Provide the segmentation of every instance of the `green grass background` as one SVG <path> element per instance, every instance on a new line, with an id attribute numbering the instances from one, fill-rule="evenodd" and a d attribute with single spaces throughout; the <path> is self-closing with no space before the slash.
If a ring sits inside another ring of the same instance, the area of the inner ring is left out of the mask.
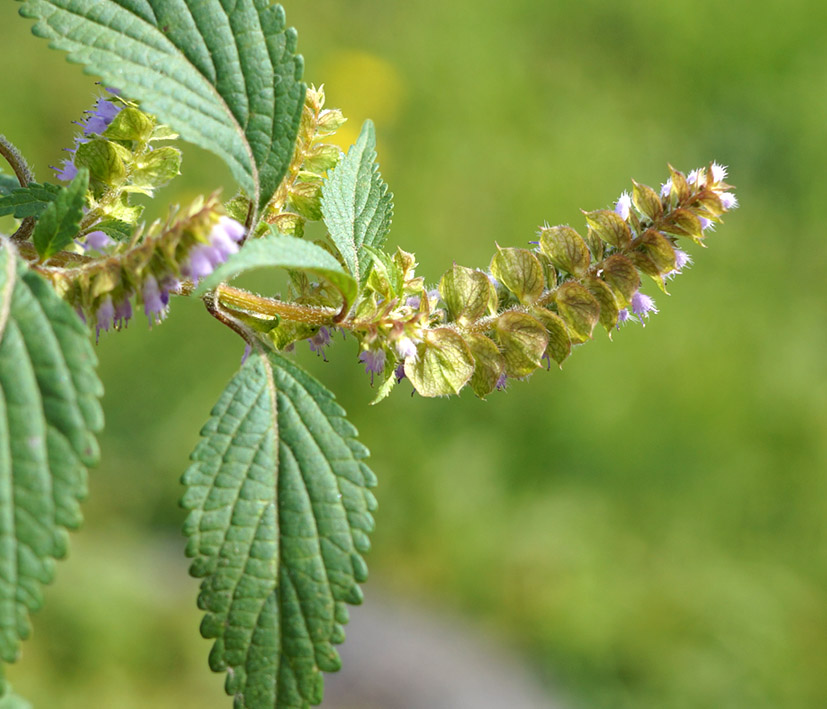
<path id="1" fill-rule="evenodd" d="M 692 3 L 510 0 L 396 2 L 317 0 L 287 3 L 288 20 L 298 28 L 308 81 L 326 84 L 330 106 L 341 106 L 352 120 L 342 137 L 352 139 L 367 116 L 376 119 L 383 173 L 397 196 L 392 242 L 417 253 L 421 273 L 434 282 L 453 262 L 486 267 L 495 244 L 524 246 L 540 222 L 583 224 L 579 209 L 607 207 L 634 178 L 657 187 L 665 178 L 667 161 L 686 171 L 715 159 L 729 166 L 741 205 L 708 240 L 709 249 L 690 248 L 696 265 L 671 286 L 672 297 L 655 296 L 661 312 L 644 328 L 629 325 L 610 342 L 603 333 L 575 352 L 563 371 L 541 372 L 482 403 L 467 392 L 459 401 L 410 398 L 404 386 L 377 408 L 351 343 L 336 342 L 326 366 L 300 346 L 299 359 L 337 394 L 372 451 L 380 504 L 370 561 L 373 582 L 399 599 L 457 609 L 517 650 L 549 684 L 563 689 L 576 707 L 643 709 L 827 707 L 827 327 L 825 171 L 827 164 L 827 4 L 810 0 L 783 3 L 701 0 Z M 238 364 L 242 345 L 193 302 L 174 302 L 170 321 L 149 331 L 138 317 L 126 332 L 103 337 L 99 349 L 108 426 L 102 438 L 103 464 L 92 472 L 85 530 L 77 535 L 11 679 L 39 708 L 228 707 L 206 664 L 207 643 L 197 638 L 196 582 L 185 575 L 178 479 L 210 408 Z M 43 180 L 71 140 L 75 120 L 92 101 L 94 81 L 30 34 L 13 1 L 0 6 L 0 130 L 21 148 Z M 186 145 L 184 175 L 162 197 L 179 202 L 229 182 L 226 171 L 212 158 Z"/>

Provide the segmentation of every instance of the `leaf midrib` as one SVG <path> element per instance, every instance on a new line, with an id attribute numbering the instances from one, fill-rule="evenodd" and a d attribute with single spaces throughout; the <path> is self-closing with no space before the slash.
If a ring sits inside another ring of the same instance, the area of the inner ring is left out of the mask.
<path id="1" fill-rule="evenodd" d="M 208 77 L 203 74 L 198 67 L 189 60 L 183 52 L 166 37 L 157 25 L 153 25 L 135 13 L 130 13 L 135 19 L 144 25 L 149 27 L 161 36 L 166 46 L 175 50 L 169 55 L 179 57 L 187 66 L 192 68 L 198 76 L 202 77 L 209 90 L 221 105 L 226 115 L 230 117 L 233 126 L 240 138 L 249 159 L 249 165 L 255 189 L 255 205 L 257 210 L 260 193 L 259 171 L 245 132 L 226 102 Z M 113 54 L 121 65 L 125 64 L 141 68 L 148 68 L 109 50 L 94 46 L 82 45 L 84 49 Z M 113 28 L 95 19 L 74 11 L 68 8 L 60 8 L 63 12 L 104 28 L 108 31 L 115 32 Z M 140 38 L 129 35 L 130 40 L 156 51 L 157 49 Z M 164 74 L 169 80 L 189 91 L 193 90 L 169 74 Z M 198 25 L 188 5 L 184 3 L 193 18 L 193 24 Z M 245 96 L 248 96 L 246 89 L 246 79 L 241 72 L 245 88 Z M 193 110 L 197 110 L 185 101 L 181 102 Z M 157 20 L 154 9 L 150 4 L 153 16 Z M 69 40 L 76 44 L 81 44 L 75 40 Z M 124 11 L 131 12 L 120 6 Z M 235 32 L 233 36 L 235 42 Z"/>

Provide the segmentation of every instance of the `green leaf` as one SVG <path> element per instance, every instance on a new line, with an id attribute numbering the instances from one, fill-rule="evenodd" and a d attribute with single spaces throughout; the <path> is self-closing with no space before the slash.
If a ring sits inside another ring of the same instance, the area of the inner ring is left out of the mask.
<path id="1" fill-rule="evenodd" d="M 20 13 L 37 20 L 32 32 L 51 41 L 50 46 L 68 52 L 68 58 L 141 103 L 141 108 L 174 128 L 186 140 L 214 152 L 225 161 L 244 190 L 262 208 L 274 194 L 290 163 L 304 103 L 305 85 L 300 81 L 303 68 L 302 58 L 296 54 L 296 31 L 286 28 L 283 9 L 269 0 L 240 0 L 228 4 L 212 0 L 95 0 L 25 0 Z"/>
<path id="2" fill-rule="evenodd" d="M 371 121 L 366 121 L 358 139 L 330 175 L 322 188 L 322 213 L 324 222 L 334 243 L 338 249 L 352 275 L 360 282 L 366 276 L 371 259 L 363 245 L 379 248 L 383 245 L 390 229 L 393 213 L 393 197 L 377 168 L 375 147 L 376 143 L 374 127 Z"/>
<path id="3" fill-rule="evenodd" d="M 82 521 L 78 501 L 86 495 L 86 466 L 97 463 L 98 451 L 95 433 L 102 429 L 103 419 L 98 400 L 103 390 L 95 372 L 96 358 L 81 320 L 41 276 L 25 268 L 8 239 L 0 239 L 0 659 L 8 663 L 17 659 L 20 641 L 29 635 L 28 612 L 38 609 L 43 603 L 41 585 L 52 581 L 55 559 L 64 557 L 67 550 L 66 529 L 74 529 Z"/>
<path id="4" fill-rule="evenodd" d="M 190 573 L 203 579 L 198 606 L 207 612 L 200 629 L 205 637 L 216 640 L 209 661 L 213 671 L 227 671 L 226 692 L 235 698 L 235 706 L 249 709 L 300 708 L 321 702 L 323 689 L 322 671 L 336 671 L 341 664 L 333 645 L 343 642 L 347 612 L 345 603 L 362 603 L 360 584 L 368 574 L 361 554 L 368 550 L 375 499 L 368 489 L 375 484 L 375 477 L 363 461 L 368 451 L 355 440 L 356 432 L 329 391 L 290 361 L 275 353 L 254 352 L 229 384 L 214 409 L 182 481 L 188 487 L 182 503 L 190 512 L 184 529 L 189 538 L 187 554 L 195 558 Z"/>
<path id="5" fill-rule="evenodd" d="M 77 236 L 83 212 L 89 180 L 89 172 L 82 167 L 76 176 L 68 186 L 61 188 L 55 199 L 44 209 L 37 222 L 32 239 L 35 247 L 41 259 L 45 260 L 65 247 Z"/>
<path id="6" fill-rule="evenodd" d="M 15 176 L 5 174 L 0 170 L 0 196 L 5 196 L 9 194 L 14 190 L 19 188 L 20 184 L 18 180 Z"/>
<path id="7" fill-rule="evenodd" d="M 247 241 L 241 250 L 222 264 L 200 284 L 196 291 L 196 295 L 201 295 L 221 283 L 226 282 L 245 272 L 264 267 L 280 267 L 308 271 L 326 279 L 342 294 L 346 308 L 353 303 L 358 287 L 356 281 L 343 269 L 334 256 L 315 244 L 295 237 L 281 235 L 271 229 L 271 233 L 264 237 Z"/>
<path id="8" fill-rule="evenodd" d="M 31 182 L 25 188 L 21 188 L 15 178 L 14 183 L 15 188 L 6 193 L 0 190 L 0 194 L 5 195 L 0 198 L 0 216 L 12 215 L 17 219 L 23 219 L 29 217 L 39 217 L 49 204 L 53 202 L 61 190 L 60 186 L 47 183 L 41 184 Z"/>

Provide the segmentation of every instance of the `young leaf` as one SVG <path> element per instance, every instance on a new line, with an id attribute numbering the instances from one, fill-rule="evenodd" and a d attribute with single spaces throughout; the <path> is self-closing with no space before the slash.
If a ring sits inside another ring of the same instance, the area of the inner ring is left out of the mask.
<path id="1" fill-rule="evenodd" d="M 297 366 L 276 353 L 252 353 L 225 390 L 204 429 L 183 481 L 187 488 L 182 504 L 190 511 L 184 530 L 190 538 L 186 553 L 195 558 L 190 573 L 203 579 L 198 606 L 207 612 L 201 627 L 203 636 L 216 639 L 209 661 L 213 671 L 227 671 L 226 692 L 235 697 L 235 706 L 250 709 L 301 708 L 321 702 L 323 689 L 322 671 L 336 671 L 341 664 L 333 645 L 343 641 L 342 625 L 347 619 L 345 603 L 361 604 L 362 595 L 358 584 L 366 579 L 367 570 L 361 554 L 368 550 L 375 500 L 367 488 L 375 485 L 375 478 L 363 461 L 368 451 L 353 438 L 357 434 L 330 393 Z"/>
<path id="2" fill-rule="evenodd" d="M 17 219 L 22 219 L 30 217 L 39 217 L 49 204 L 55 200 L 60 191 L 61 187 L 47 183 L 42 184 L 30 183 L 25 188 L 21 188 L 14 177 L 14 188 L 5 192 L 0 188 L 0 212 L 0 216 L 12 215 Z"/>
<path id="3" fill-rule="evenodd" d="M 244 272 L 265 267 L 280 267 L 298 270 L 305 270 L 325 278 L 342 294 L 346 308 L 353 303 L 358 287 L 356 282 L 341 266 L 331 254 L 315 244 L 295 237 L 287 236 L 272 231 L 268 236 L 246 242 L 241 251 L 216 268 L 198 287 L 195 294 L 200 295 L 221 283 L 228 281 Z"/>
<path id="4" fill-rule="evenodd" d="M 362 245 L 379 248 L 383 245 L 389 231 L 393 213 L 393 197 L 377 168 L 375 147 L 376 143 L 374 127 L 371 121 L 366 121 L 358 139 L 330 175 L 322 190 L 322 213 L 324 222 L 352 275 L 360 282 L 366 275 L 371 258 Z"/>
<path id="5" fill-rule="evenodd" d="M 41 259 L 46 260 L 69 244 L 77 234 L 82 217 L 89 180 L 89 171 L 82 167 L 69 185 L 60 189 L 55 199 L 45 208 L 37 221 L 33 235 L 33 242 Z"/>
<path id="6" fill-rule="evenodd" d="M 67 548 L 66 528 L 75 529 L 81 520 L 78 501 L 86 495 L 86 467 L 99 459 L 95 435 L 104 424 L 98 400 L 103 390 L 95 372 L 96 359 L 82 321 L 41 276 L 25 268 L 8 239 L 0 238 L 0 660 L 10 662 L 16 659 L 20 641 L 29 635 L 28 611 L 37 610 L 42 603 L 41 585 L 52 580 L 54 559 L 65 556 Z"/>
<path id="7" fill-rule="evenodd" d="M 240 0 L 232 3 L 198 0 L 127 2 L 112 0 L 25 0 L 21 9 L 23 15 L 37 20 L 32 32 L 51 41 L 51 46 L 69 53 L 69 59 L 141 103 L 141 108 L 174 128 L 186 140 L 214 152 L 228 164 L 238 182 L 260 208 L 267 203 L 281 182 L 291 159 L 304 103 L 305 85 L 300 81 L 303 68 L 302 58 L 295 54 L 296 33 L 286 28 L 283 9 L 268 0 Z"/>

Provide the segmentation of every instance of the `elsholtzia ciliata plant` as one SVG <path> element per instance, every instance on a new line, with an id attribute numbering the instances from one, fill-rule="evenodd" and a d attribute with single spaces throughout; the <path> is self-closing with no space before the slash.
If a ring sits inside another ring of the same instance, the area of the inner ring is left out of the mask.
<path id="1" fill-rule="evenodd" d="M 161 322 L 179 297 L 200 298 L 209 314 L 243 338 L 245 360 L 215 404 L 183 478 L 190 570 L 201 582 L 202 635 L 215 640 L 208 664 L 226 675 L 226 690 L 238 709 L 305 707 L 322 702 L 323 674 L 340 668 L 334 645 L 343 642 L 348 604 L 360 604 L 376 500 L 366 450 L 331 393 L 292 361 L 288 353 L 302 341 L 324 358 L 335 332 L 358 341 L 358 360 L 382 400 L 403 380 L 425 398 L 458 394 L 466 387 L 482 398 L 566 358 L 601 326 L 611 335 L 631 320 L 643 323 L 658 310 L 643 281 L 661 290 L 692 262 L 680 245 L 687 240 L 701 244 L 724 213 L 738 205 L 717 163 L 684 174 L 672 167 L 659 190 L 635 182 L 610 208 L 585 212 L 585 229 L 542 226 L 535 237 L 516 238 L 523 246 L 498 247 L 481 269 L 453 264 L 436 285 L 423 282 L 413 253 L 387 245 L 394 203 L 376 165 L 374 126 L 368 121 L 346 156 L 326 141 L 345 121 L 340 111 L 326 108 L 324 92 L 302 83 L 302 61 L 281 7 L 264 0 L 222 3 L 191 0 L 24 0 L 20 14 L 34 20 L 34 32 L 101 79 L 101 90 L 62 160 L 56 156 L 53 178 L 39 183 L 13 143 L 0 137 L 0 151 L 11 172 L 0 175 L 0 214 L 18 219 L 15 233 L 0 238 L 0 659 L 14 663 L 57 560 L 67 553 L 67 530 L 79 526 L 88 467 L 98 462 L 96 435 L 103 428 L 94 341 L 113 330 Z M 146 225 L 136 195 L 150 197 L 181 171 L 180 138 L 212 151 L 226 161 L 240 188 L 227 202 L 216 193 L 170 210 L 166 220 Z M 229 285 L 236 275 L 266 267 L 286 269 L 290 290 L 281 298 L 260 295 Z M 304 237 L 307 222 L 321 222 L 327 237 L 317 242 Z M 26 705 L 4 685 L 5 703 Z"/>

